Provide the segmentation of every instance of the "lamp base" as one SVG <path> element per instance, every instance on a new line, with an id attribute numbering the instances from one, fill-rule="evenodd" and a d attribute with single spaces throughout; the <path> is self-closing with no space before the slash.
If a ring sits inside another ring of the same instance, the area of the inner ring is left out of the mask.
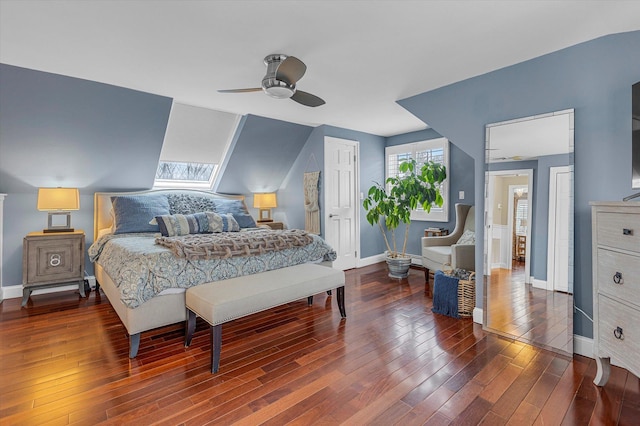
<path id="1" fill-rule="evenodd" d="M 43 229 L 43 233 L 58 233 L 73 232 L 76 230 L 73 228 L 58 228 L 60 229 L 53 228 L 49 228 L 47 229 Z"/>

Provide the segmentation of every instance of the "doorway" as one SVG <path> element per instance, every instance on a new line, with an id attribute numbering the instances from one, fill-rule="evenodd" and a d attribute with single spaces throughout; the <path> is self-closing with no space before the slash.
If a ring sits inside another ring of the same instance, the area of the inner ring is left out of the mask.
<path id="1" fill-rule="evenodd" d="M 492 269 L 512 269 L 514 257 L 523 262 L 523 282 L 531 283 L 530 263 L 531 255 L 531 233 L 532 211 L 529 207 L 529 196 L 533 190 L 533 169 L 520 169 L 512 170 L 491 171 L 487 172 L 487 190 L 485 208 L 486 221 L 485 240 L 485 270 L 488 276 L 492 274 Z"/>
<path id="2" fill-rule="evenodd" d="M 325 240 L 333 247 L 337 254 L 337 258 L 333 263 L 333 267 L 342 270 L 351 269 L 357 266 L 359 242 L 358 190 L 359 186 L 358 178 L 359 174 L 357 162 L 359 145 L 357 141 L 325 137 L 324 151 L 325 165 L 324 173 L 326 184 L 324 192 L 325 206 Z"/>

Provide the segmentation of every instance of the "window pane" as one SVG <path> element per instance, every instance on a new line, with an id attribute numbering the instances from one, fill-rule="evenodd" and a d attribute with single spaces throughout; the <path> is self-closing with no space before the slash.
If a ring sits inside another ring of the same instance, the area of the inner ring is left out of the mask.
<path id="1" fill-rule="evenodd" d="M 157 170 L 156 179 L 168 180 L 185 181 L 208 182 L 209 181 L 216 166 L 215 164 L 195 163 L 177 162 L 165 162 L 161 161 Z"/>

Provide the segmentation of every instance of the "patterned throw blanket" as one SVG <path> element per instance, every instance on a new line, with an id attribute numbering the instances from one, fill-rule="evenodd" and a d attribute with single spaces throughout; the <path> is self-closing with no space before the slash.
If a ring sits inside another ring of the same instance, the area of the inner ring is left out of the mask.
<path id="1" fill-rule="evenodd" d="M 256 255 L 298 247 L 307 246 L 313 242 L 313 238 L 304 231 L 295 229 L 291 230 L 268 230 L 267 229 L 248 233 L 234 232 L 207 234 L 197 234 L 169 237 L 157 237 L 154 243 L 169 248 L 176 256 L 192 260 L 225 259 L 233 257 L 238 257 Z"/>

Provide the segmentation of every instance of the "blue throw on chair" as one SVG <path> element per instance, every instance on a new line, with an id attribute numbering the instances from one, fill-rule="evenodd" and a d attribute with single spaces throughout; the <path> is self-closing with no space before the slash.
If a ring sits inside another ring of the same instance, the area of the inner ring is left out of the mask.
<path id="1" fill-rule="evenodd" d="M 449 276 L 440 271 L 436 271 L 434 278 L 433 303 L 432 312 L 457 318 L 459 318 L 458 307 L 458 278 Z"/>

